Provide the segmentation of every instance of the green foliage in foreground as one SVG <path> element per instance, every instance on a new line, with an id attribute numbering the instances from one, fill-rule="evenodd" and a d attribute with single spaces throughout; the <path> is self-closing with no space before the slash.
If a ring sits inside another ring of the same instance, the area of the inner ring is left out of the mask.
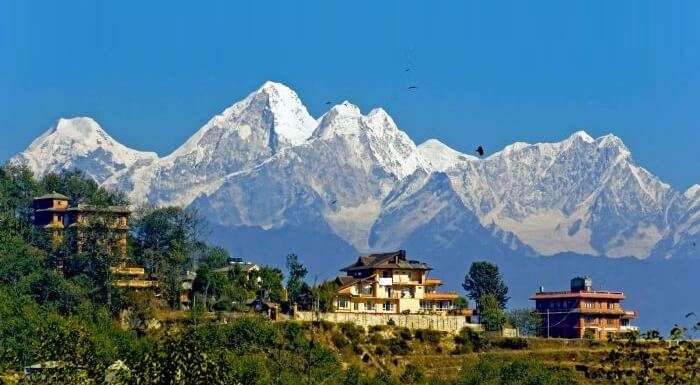
<path id="1" fill-rule="evenodd" d="M 164 326 L 158 331 L 147 330 L 144 322 L 152 317 L 155 304 L 151 295 L 117 290 L 111 283 L 114 278 L 109 269 L 116 260 L 108 238 L 110 230 L 98 223 L 83 230 L 82 252 L 52 245 L 45 233 L 31 225 L 31 198 L 55 190 L 69 196 L 72 205 L 80 203 L 103 206 L 127 203 L 123 195 L 106 191 L 79 172 L 48 175 L 37 181 L 25 167 L 5 166 L 0 169 L 0 383 L 31 365 L 42 364 L 42 369 L 20 380 L 22 384 L 264 384 L 326 384 L 330 385 L 417 384 L 435 383 L 418 366 L 407 365 L 401 373 L 391 374 L 382 370 L 367 370 L 369 366 L 345 368 L 338 352 L 317 338 L 318 328 L 305 328 L 294 322 L 275 323 L 255 318 L 241 318 L 227 324 L 207 323 L 201 315 L 204 308 L 226 307 L 255 295 L 279 301 L 284 294 L 281 270 L 265 267 L 252 276 L 244 276 L 240 270 L 220 271 L 228 257 L 223 250 L 212 248 L 201 241 L 202 226 L 196 212 L 172 208 L 147 209 L 139 214 L 130 237 L 130 251 L 152 276 L 164 282 L 162 296 L 172 307 L 176 307 L 182 273 L 199 260 L 201 277 L 195 284 L 196 294 L 202 298 L 185 323 Z M 308 306 L 309 299 L 317 297 L 320 308 L 332 308 L 333 283 L 322 284 L 313 292 L 304 281 L 307 271 L 295 256 L 290 256 L 288 290 L 293 302 Z M 335 344 L 356 348 L 365 331 L 347 323 L 338 327 L 341 333 Z M 387 339 L 383 346 L 391 354 L 407 354 L 411 349 L 412 334 L 402 330 L 398 337 Z M 480 335 L 464 334 L 460 339 L 464 350 L 477 351 L 485 347 Z M 542 378 L 536 362 L 523 365 L 527 378 Z M 415 334 L 418 340 L 439 344 L 439 335 L 427 331 Z M 130 308 L 133 319 L 120 326 L 116 318 L 122 308 Z M 555 382 L 529 382 L 533 384 L 549 384 Z M 330 326 L 321 324 L 321 329 L 330 330 Z M 474 381 L 467 375 L 462 381 Z M 505 371 L 501 378 L 511 378 Z"/>
<path id="2" fill-rule="evenodd" d="M 569 385 L 578 384 L 574 374 L 571 370 L 561 369 L 556 369 L 546 366 L 539 362 L 529 359 L 517 359 L 510 361 L 505 361 L 501 358 L 492 357 L 486 356 L 473 365 L 467 367 L 463 369 L 464 375 L 458 382 L 459 385 L 520 385 L 524 384 L 541 385 Z"/>

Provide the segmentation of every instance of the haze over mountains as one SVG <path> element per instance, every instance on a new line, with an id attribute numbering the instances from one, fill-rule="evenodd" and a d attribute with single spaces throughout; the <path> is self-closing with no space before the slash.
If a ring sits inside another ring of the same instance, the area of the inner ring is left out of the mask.
<path id="1" fill-rule="evenodd" d="M 700 184 L 680 193 L 635 163 L 632 155 L 619 138 L 611 134 L 594 139 L 581 130 L 555 143 L 515 143 L 482 159 L 454 150 L 433 138 L 417 146 L 381 107 L 364 114 L 348 101 L 335 106 L 318 119 L 311 116 L 295 92 L 280 83 L 268 83 L 214 117 L 173 153 L 159 158 L 155 153 L 132 150 L 115 141 L 90 117 L 62 119 L 11 161 L 26 164 L 38 174 L 72 168 L 82 169 L 104 187 L 126 191 L 135 204 L 191 206 L 197 208 L 209 221 L 214 239 L 239 255 L 278 265 L 287 252 L 297 252 L 317 271 L 328 276 L 359 253 L 405 248 L 415 257 L 428 259 L 456 287 L 471 260 L 486 258 L 498 261 L 515 287 L 527 291 L 543 283 L 566 287 L 570 274 L 612 275 L 607 283 L 610 289 L 636 287 L 648 269 L 666 273 L 671 281 L 678 270 L 698 269 L 700 234 Z M 674 284 L 683 287 L 694 284 L 682 277 Z M 646 294 L 655 306 L 663 299 Z M 470 133 L 478 144 L 478 129 Z M 526 271 L 533 273 L 530 277 L 520 276 Z"/>

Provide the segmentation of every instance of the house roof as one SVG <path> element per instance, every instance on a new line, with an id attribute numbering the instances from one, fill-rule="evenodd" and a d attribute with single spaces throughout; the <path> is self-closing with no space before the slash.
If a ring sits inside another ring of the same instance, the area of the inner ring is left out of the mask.
<path id="1" fill-rule="evenodd" d="M 351 286 L 359 282 L 365 281 L 374 282 L 376 277 L 373 275 L 371 276 L 362 278 L 358 278 L 350 276 L 337 276 L 335 281 L 339 285 L 338 290 Z"/>
<path id="2" fill-rule="evenodd" d="M 406 254 L 404 250 L 400 250 L 394 252 L 373 254 L 366 256 L 360 256 L 355 263 L 340 270 L 346 272 L 369 269 L 385 268 L 390 269 L 405 269 L 432 270 L 427 264 L 418 261 L 406 259 Z"/>
<path id="3" fill-rule="evenodd" d="M 46 200 L 51 199 L 64 200 L 68 200 L 70 199 L 66 196 L 62 194 L 52 191 L 51 193 L 38 197 L 34 198 L 34 200 Z"/>
<path id="4" fill-rule="evenodd" d="M 531 296 L 530 300 L 548 300 L 571 299 L 581 298 L 600 299 L 623 300 L 625 297 L 623 292 L 599 291 L 562 291 L 558 292 L 538 292 Z"/>

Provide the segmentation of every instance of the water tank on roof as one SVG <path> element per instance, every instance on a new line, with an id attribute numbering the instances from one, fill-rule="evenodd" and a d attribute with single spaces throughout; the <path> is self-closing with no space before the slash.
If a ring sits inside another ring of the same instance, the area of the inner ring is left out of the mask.
<path id="1" fill-rule="evenodd" d="M 592 289 L 592 280 L 590 277 L 586 276 L 587 277 L 576 277 L 571 280 L 571 291 L 577 292 L 580 291 L 591 291 Z"/>

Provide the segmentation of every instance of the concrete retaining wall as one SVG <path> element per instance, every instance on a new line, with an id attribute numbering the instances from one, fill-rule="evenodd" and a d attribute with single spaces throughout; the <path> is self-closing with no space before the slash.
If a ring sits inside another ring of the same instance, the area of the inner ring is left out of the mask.
<path id="1" fill-rule="evenodd" d="M 454 334 L 458 333 L 462 328 L 467 327 L 480 331 L 483 330 L 482 325 L 469 323 L 466 316 L 446 315 L 390 314 L 354 313 L 319 313 L 318 318 L 314 312 L 304 311 L 296 311 L 294 315 L 294 320 L 307 321 L 314 321 L 318 319 L 326 321 L 336 323 L 350 322 L 360 326 L 366 327 L 380 325 L 388 325 L 390 318 L 394 322 L 396 326 L 412 329 L 429 329 L 443 331 Z"/>

